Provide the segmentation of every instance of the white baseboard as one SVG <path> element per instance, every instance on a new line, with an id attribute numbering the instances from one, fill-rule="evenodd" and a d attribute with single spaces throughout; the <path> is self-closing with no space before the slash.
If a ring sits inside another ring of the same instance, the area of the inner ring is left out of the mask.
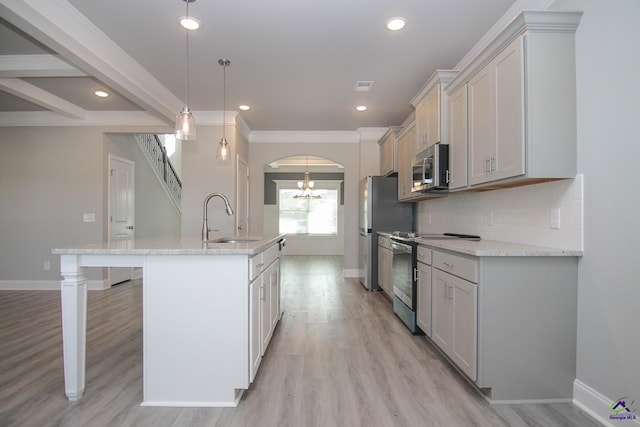
<path id="1" fill-rule="evenodd" d="M 43 290 L 60 291 L 61 287 L 61 281 L 57 280 L 0 280 L 0 290 Z M 89 280 L 87 283 L 87 290 L 103 290 L 109 288 L 108 282 L 105 280 Z"/>
<path id="2" fill-rule="evenodd" d="M 573 386 L 573 403 L 579 408 L 601 423 L 606 426 L 615 427 L 623 426 L 624 427 L 640 426 L 640 419 L 632 420 L 622 420 L 609 418 L 613 415 L 609 409 L 614 400 L 622 396 L 619 396 L 613 399 L 605 396 L 587 385 L 576 379 Z M 640 414 L 636 413 L 636 417 L 640 418 Z"/>
<path id="3" fill-rule="evenodd" d="M 355 269 L 343 269 L 343 272 L 342 276 L 345 277 L 362 277 L 361 270 Z"/>

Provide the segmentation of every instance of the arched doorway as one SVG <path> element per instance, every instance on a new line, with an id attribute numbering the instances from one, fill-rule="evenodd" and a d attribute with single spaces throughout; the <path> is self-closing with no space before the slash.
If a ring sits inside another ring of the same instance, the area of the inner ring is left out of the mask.
<path id="1" fill-rule="evenodd" d="M 264 166 L 264 193 L 263 229 L 266 234 L 287 233 L 287 253 L 293 255 L 344 255 L 344 219 L 345 215 L 344 204 L 344 169 L 343 165 L 322 157 L 302 155 L 283 158 L 272 162 Z M 312 188 L 308 188 L 310 183 Z"/>

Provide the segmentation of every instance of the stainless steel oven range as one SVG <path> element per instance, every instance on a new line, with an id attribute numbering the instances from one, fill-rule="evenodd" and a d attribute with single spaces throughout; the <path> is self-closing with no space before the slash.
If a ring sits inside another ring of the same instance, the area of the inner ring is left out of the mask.
<path id="1" fill-rule="evenodd" d="M 451 233 L 437 234 L 422 234 L 397 232 L 390 236 L 392 251 L 393 308 L 395 313 L 405 324 L 413 334 L 422 334 L 423 332 L 417 325 L 416 321 L 417 301 L 417 244 L 422 239 L 460 239 L 474 241 L 480 241 L 480 237 L 475 235 Z"/>
<path id="2" fill-rule="evenodd" d="M 393 303 L 394 312 L 405 324 L 413 334 L 421 334 L 422 332 L 416 323 L 417 280 L 416 274 L 417 262 L 417 244 L 412 238 L 396 236 L 391 236 L 392 258 Z"/>

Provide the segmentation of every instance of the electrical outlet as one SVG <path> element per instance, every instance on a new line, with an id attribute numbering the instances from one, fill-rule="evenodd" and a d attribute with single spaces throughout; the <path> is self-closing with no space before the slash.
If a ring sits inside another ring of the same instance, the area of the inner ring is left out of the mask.
<path id="1" fill-rule="evenodd" d="M 489 214 L 488 221 L 488 225 L 491 226 L 495 225 L 494 220 L 494 211 L 490 211 Z"/>
<path id="2" fill-rule="evenodd" d="M 50 269 L 50 261 L 44 261 L 44 267 L 43 265 L 44 271 L 49 271 Z"/>
<path id="3" fill-rule="evenodd" d="M 561 222 L 560 217 L 561 219 L 561 213 L 559 208 L 555 208 L 557 209 L 552 209 L 550 215 L 550 228 L 553 229 L 560 229 L 561 227 Z"/>
<path id="4" fill-rule="evenodd" d="M 96 218 L 96 217 L 95 213 L 84 213 L 83 216 L 83 222 L 91 223 L 95 222 Z"/>

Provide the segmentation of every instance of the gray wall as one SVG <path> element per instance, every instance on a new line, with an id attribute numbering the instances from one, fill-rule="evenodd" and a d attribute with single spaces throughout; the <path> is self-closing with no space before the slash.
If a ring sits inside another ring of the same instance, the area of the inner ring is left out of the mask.
<path id="1" fill-rule="evenodd" d="M 612 400 L 625 396 L 636 401 L 636 410 L 640 401 L 640 342 L 638 331 L 640 323 L 640 282 L 636 263 L 640 248 L 640 199 L 638 187 L 638 164 L 640 157 L 640 139 L 638 132 L 640 89 L 636 81 L 640 70 L 640 58 L 638 43 L 640 39 L 640 3 L 636 0 L 563 0 L 554 2 L 553 9 L 576 9 L 585 11 L 576 35 L 578 119 L 578 169 L 584 176 L 585 222 L 584 255 L 579 263 L 577 367 L 577 380 Z M 604 416 L 609 417 L 604 407 Z"/>
<path id="2" fill-rule="evenodd" d="M 135 235 L 137 239 L 166 235 L 180 235 L 181 221 L 180 214 L 172 204 L 165 190 L 140 149 L 134 137 L 130 134 L 108 134 L 104 136 L 106 142 L 105 149 L 107 153 L 133 161 L 135 165 Z"/>
<path id="3" fill-rule="evenodd" d="M 52 248 L 104 241 L 107 237 L 106 213 L 107 209 L 107 154 L 113 154 L 136 161 L 136 225 L 138 238 L 179 232 L 180 223 L 169 201 L 162 198 L 160 185 L 147 164 L 132 138 L 106 134 L 112 132 L 123 132 L 122 128 L 78 127 L 4 127 L 0 133 L 0 252 L 0 288 L 55 288 L 60 279 L 59 257 L 51 254 Z M 103 269 L 89 269 L 89 280 L 101 280 L 106 277 Z M 83 223 L 83 213 L 95 213 L 95 223 Z M 128 128 L 134 132 L 144 132 L 152 129 Z M 50 271 L 44 271 L 44 261 L 50 261 Z"/>

